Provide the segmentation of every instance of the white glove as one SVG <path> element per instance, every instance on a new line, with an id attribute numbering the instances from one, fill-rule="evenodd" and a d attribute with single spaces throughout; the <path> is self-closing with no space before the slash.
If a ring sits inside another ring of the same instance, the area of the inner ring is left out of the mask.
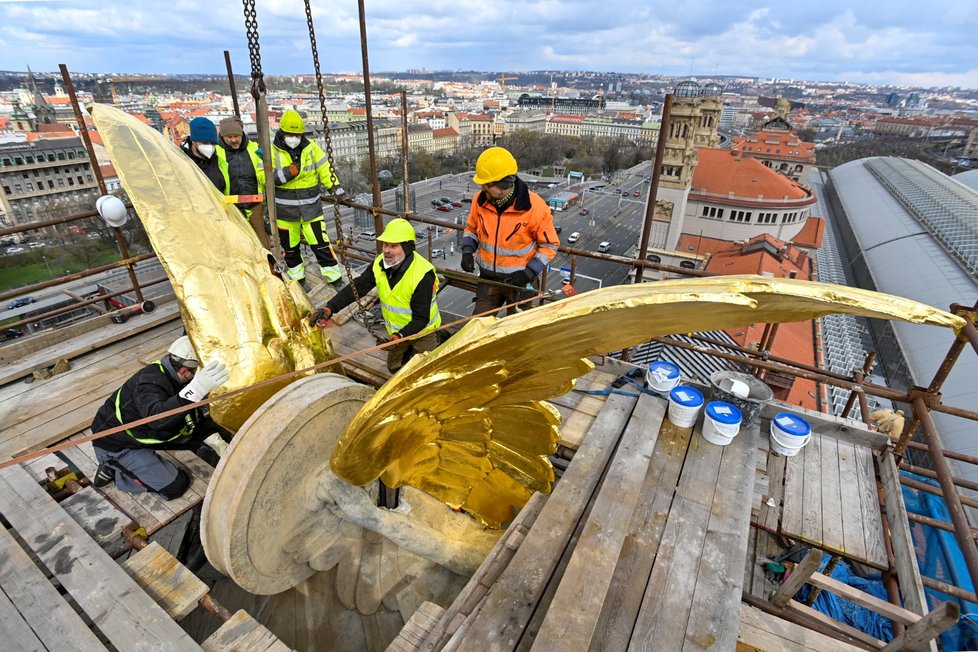
<path id="1" fill-rule="evenodd" d="M 194 377 L 186 387 L 179 392 L 179 396 L 192 402 L 203 400 L 213 390 L 227 382 L 230 374 L 226 366 L 217 360 L 213 360 L 197 371 Z"/>
<path id="2" fill-rule="evenodd" d="M 345 196 L 346 194 L 345 190 L 342 187 L 337 185 L 332 190 L 335 197 L 339 199 Z"/>

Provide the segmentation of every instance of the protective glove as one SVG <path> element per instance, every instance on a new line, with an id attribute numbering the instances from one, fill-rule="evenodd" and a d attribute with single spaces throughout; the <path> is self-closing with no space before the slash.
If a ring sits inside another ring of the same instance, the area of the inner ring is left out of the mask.
<path id="1" fill-rule="evenodd" d="M 513 273 L 510 277 L 505 279 L 505 283 L 523 288 L 525 288 L 532 280 L 525 270 L 519 270 Z"/>
<path id="2" fill-rule="evenodd" d="M 204 439 L 204 443 L 212 449 L 220 457 L 222 458 L 229 444 L 217 433 L 213 433 Z"/>
<path id="3" fill-rule="evenodd" d="M 392 333 L 387 337 L 379 343 L 387 343 L 396 341 L 403 338 L 399 333 Z"/>
<path id="4" fill-rule="evenodd" d="M 310 317 L 309 322 L 309 326 L 316 326 L 319 322 L 329 320 L 333 314 L 333 312 L 327 305 L 314 311 Z"/>
<path id="5" fill-rule="evenodd" d="M 346 194 L 346 192 L 341 186 L 337 185 L 332 190 L 333 193 L 336 199 L 339 200 L 343 198 Z"/>
<path id="6" fill-rule="evenodd" d="M 179 396 L 191 402 L 196 402 L 204 399 L 208 394 L 228 381 L 230 373 L 224 364 L 216 360 L 213 360 L 197 371 L 194 377 L 183 390 L 179 391 Z"/>
<path id="7" fill-rule="evenodd" d="M 475 269 L 475 265 L 474 258 L 473 254 L 469 252 L 463 252 L 462 256 L 461 265 L 461 269 L 469 273 L 474 273 Z"/>
<path id="8" fill-rule="evenodd" d="M 288 168 L 288 172 L 290 179 L 294 178 L 299 175 L 299 170 L 296 164 L 292 163 Z"/>

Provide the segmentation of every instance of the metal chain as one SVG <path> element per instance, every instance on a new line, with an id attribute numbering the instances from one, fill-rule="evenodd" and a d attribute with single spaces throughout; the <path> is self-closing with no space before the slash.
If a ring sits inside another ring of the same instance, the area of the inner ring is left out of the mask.
<path id="1" fill-rule="evenodd" d="M 255 0 L 243 0 L 243 5 L 246 31 L 252 74 L 252 95 L 257 101 L 259 93 L 265 93 L 266 91 L 261 63 L 256 7 Z"/>
<path id="2" fill-rule="evenodd" d="M 339 186 L 339 181 L 336 172 L 325 98 L 325 92 L 318 55 L 318 50 L 315 33 L 310 0 L 304 0 L 305 11 L 306 15 L 313 61 L 322 117 L 324 142 L 327 159 L 330 167 L 331 185 L 334 189 Z M 342 263 L 348 276 L 355 301 L 360 312 L 365 312 L 365 308 L 361 302 L 361 298 L 354 282 L 354 278 L 350 265 L 350 258 L 346 254 L 346 247 L 342 229 L 339 200 L 333 195 L 334 221 L 339 247 L 342 254 Z"/>

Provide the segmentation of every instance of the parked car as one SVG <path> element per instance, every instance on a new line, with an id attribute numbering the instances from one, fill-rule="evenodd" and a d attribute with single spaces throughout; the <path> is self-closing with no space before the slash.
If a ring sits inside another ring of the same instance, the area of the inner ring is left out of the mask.
<path id="1" fill-rule="evenodd" d="M 444 253 L 444 249 L 440 248 L 434 248 L 436 249 L 432 249 L 432 258 L 434 258 L 443 257 Z"/>
<path id="2" fill-rule="evenodd" d="M 472 198 L 470 197 L 464 197 L 460 200 L 464 203 L 470 203 L 472 202 Z"/>
<path id="3" fill-rule="evenodd" d="M 607 252 L 611 245 L 611 243 L 607 241 L 603 241 L 599 244 L 598 248 L 598 252 Z"/>
<path id="4" fill-rule="evenodd" d="M 416 231 L 416 239 L 419 240 L 425 240 L 427 237 L 427 232 L 423 230 L 419 230 L 421 231 Z"/>
<path id="5" fill-rule="evenodd" d="M 28 248 L 21 246 L 13 246 L 5 249 L 5 253 L 10 254 L 14 254 L 26 252 Z"/>
<path id="6" fill-rule="evenodd" d="M 590 211 L 586 208 L 582 208 L 579 212 L 580 215 L 589 215 Z"/>
<path id="7" fill-rule="evenodd" d="M 461 201 L 452 201 L 451 204 L 455 207 L 462 207 L 463 205 Z"/>
<path id="8" fill-rule="evenodd" d="M 637 190 L 633 192 L 633 196 L 635 197 L 639 197 L 640 195 L 640 191 Z"/>
<path id="9" fill-rule="evenodd" d="M 571 276 L 570 272 L 566 272 L 562 271 L 561 273 L 561 277 L 562 283 L 567 284 L 571 282 Z"/>
<path id="10" fill-rule="evenodd" d="M 27 245 L 32 249 L 34 249 L 43 248 L 45 245 L 41 243 L 36 242 L 32 242 Z"/>
<path id="11" fill-rule="evenodd" d="M 435 198 L 437 199 L 435 199 L 431 200 L 431 204 L 433 207 L 437 207 L 441 205 L 443 200 Z"/>
<path id="12" fill-rule="evenodd" d="M 376 234 L 373 230 L 368 232 L 362 232 L 358 234 L 358 239 L 362 239 L 370 241 L 376 240 Z"/>
<path id="13" fill-rule="evenodd" d="M 574 232 L 568 237 L 567 242 L 571 244 L 575 243 L 579 240 L 580 236 L 580 232 Z"/>
<path id="14" fill-rule="evenodd" d="M 7 309 L 14 309 L 28 305 L 35 302 L 34 298 L 30 296 L 24 296 L 16 299 L 7 304 Z"/>
<path id="15" fill-rule="evenodd" d="M 446 197 L 443 197 L 439 200 L 444 204 L 451 204 L 453 203 L 452 200 Z"/>
<path id="16" fill-rule="evenodd" d="M 556 226 L 554 227 L 557 234 L 560 234 L 562 230 L 562 226 L 558 225 L 554 225 Z"/>
<path id="17" fill-rule="evenodd" d="M 5 341 L 15 339 L 23 336 L 24 332 L 20 329 L 16 328 L 9 328 L 0 332 L 0 341 Z"/>
<path id="18" fill-rule="evenodd" d="M 450 212 L 454 209 L 453 208 L 450 203 L 447 205 L 443 204 L 436 207 L 436 210 L 442 212 Z"/>

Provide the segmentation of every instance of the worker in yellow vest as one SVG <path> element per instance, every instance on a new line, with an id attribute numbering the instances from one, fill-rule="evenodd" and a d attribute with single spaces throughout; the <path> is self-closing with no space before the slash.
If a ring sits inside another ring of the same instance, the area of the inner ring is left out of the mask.
<path id="1" fill-rule="evenodd" d="M 432 331 L 442 325 L 437 303 L 437 279 L 434 266 L 416 251 L 416 237 L 412 224 L 403 218 L 396 218 L 389 223 L 377 240 L 383 243 L 382 254 L 377 257 L 370 268 L 339 292 L 323 307 L 315 311 L 310 320 L 311 325 L 323 324 L 335 313 L 354 301 L 354 288 L 361 297 L 376 287 L 387 334 L 387 341 L 397 340 L 397 344 L 389 348 L 387 364 L 389 370 L 394 373 L 416 353 L 434 350 L 439 345 L 438 334 Z"/>
<path id="2" fill-rule="evenodd" d="M 317 259 L 322 277 L 330 284 L 341 280 L 342 270 L 336 259 L 326 232 L 320 190 L 321 185 L 332 192 L 337 200 L 346 194 L 338 183 L 334 184 L 330 163 L 319 145 L 304 135 L 304 123 L 297 111 L 289 110 L 284 113 L 272 144 L 272 159 L 275 196 L 276 221 L 289 278 L 302 283 L 305 289 L 305 269 L 300 249 L 301 240 L 305 239 Z"/>

